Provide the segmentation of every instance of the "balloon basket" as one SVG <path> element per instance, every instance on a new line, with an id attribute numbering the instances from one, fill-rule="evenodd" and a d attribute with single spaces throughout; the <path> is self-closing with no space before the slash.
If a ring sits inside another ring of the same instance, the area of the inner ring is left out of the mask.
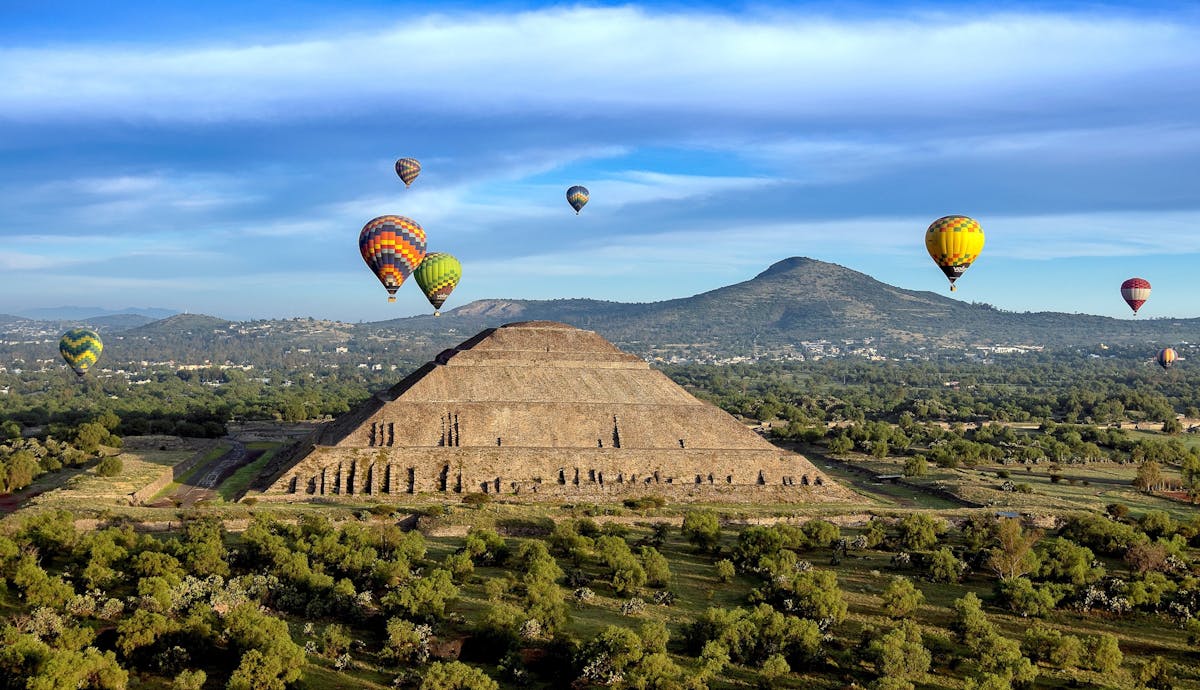
<path id="1" fill-rule="evenodd" d="M 396 297 L 394 296 L 389 296 L 387 301 L 390 303 L 392 303 L 396 302 Z"/>

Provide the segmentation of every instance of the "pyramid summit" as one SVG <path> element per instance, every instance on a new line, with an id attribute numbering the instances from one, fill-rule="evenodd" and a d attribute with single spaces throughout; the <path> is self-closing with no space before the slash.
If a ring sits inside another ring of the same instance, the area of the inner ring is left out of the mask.
<path id="1" fill-rule="evenodd" d="M 488 329 L 442 353 L 395 385 L 323 427 L 283 456 L 261 498 L 298 499 L 371 496 L 375 500 L 400 499 L 411 494 L 484 492 L 528 500 L 660 493 L 679 500 L 745 500 L 748 492 L 794 501 L 839 500 L 850 496 L 802 456 L 774 447 L 717 407 L 697 399 L 639 357 L 624 352 L 594 332 L 551 321 L 527 321 Z"/>

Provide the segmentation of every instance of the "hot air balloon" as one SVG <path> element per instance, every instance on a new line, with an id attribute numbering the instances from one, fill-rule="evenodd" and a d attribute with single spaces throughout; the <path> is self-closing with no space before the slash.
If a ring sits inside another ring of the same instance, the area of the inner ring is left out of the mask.
<path id="1" fill-rule="evenodd" d="M 1165 348 L 1158 353 L 1156 357 L 1156 362 L 1165 370 L 1170 368 L 1178 358 L 1178 356 L 1175 350 L 1171 348 Z"/>
<path id="2" fill-rule="evenodd" d="M 59 350 L 62 357 L 78 376 L 82 377 L 90 367 L 96 363 L 103 349 L 103 344 L 99 335 L 90 329 L 80 328 L 74 328 L 64 333 L 59 342 Z"/>
<path id="3" fill-rule="evenodd" d="M 419 176 L 421 169 L 421 165 L 416 159 L 410 158 L 399 158 L 395 164 L 395 169 L 397 174 L 405 184 L 408 189 L 412 183 Z"/>
<path id="4" fill-rule="evenodd" d="M 389 292 L 388 302 L 395 302 L 395 293 L 404 281 L 422 261 L 426 253 L 426 238 L 424 230 L 413 220 L 399 216 L 388 215 L 375 218 L 362 227 L 359 239 L 360 251 L 364 260 Z"/>
<path id="5" fill-rule="evenodd" d="M 589 199 L 589 192 L 584 186 L 576 185 L 569 188 L 566 193 L 566 197 L 569 203 L 578 216 L 580 211 L 587 203 Z"/>
<path id="6" fill-rule="evenodd" d="M 440 308 L 449 296 L 461 278 L 462 270 L 460 262 L 453 256 L 447 253 L 432 252 L 427 254 L 415 271 L 413 275 L 417 283 L 435 310 L 434 316 L 440 316 Z"/>
<path id="7" fill-rule="evenodd" d="M 925 239 L 928 252 L 950 281 L 952 291 L 956 291 L 955 282 L 978 257 L 984 245 L 984 234 L 978 222 L 968 217 L 959 215 L 951 215 L 937 219 L 928 228 Z"/>
<path id="8" fill-rule="evenodd" d="M 1149 282 L 1141 278 L 1130 278 L 1121 284 L 1120 291 L 1123 298 L 1132 309 L 1135 316 L 1140 308 L 1150 296 L 1151 290 L 1151 286 Z"/>

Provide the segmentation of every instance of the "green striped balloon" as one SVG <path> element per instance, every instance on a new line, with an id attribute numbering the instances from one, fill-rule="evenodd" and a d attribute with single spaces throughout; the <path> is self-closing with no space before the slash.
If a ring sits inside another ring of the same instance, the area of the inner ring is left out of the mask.
<path id="1" fill-rule="evenodd" d="M 435 317 L 440 315 L 440 308 L 449 296 L 461 278 L 462 270 L 460 262 L 453 256 L 447 253 L 432 252 L 427 254 L 425 258 L 413 273 L 414 278 L 422 291 L 435 309 Z"/>
<path id="2" fill-rule="evenodd" d="M 77 375 L 82 376 L 98 360 L 103 348 L 103 344 L 99 335 L 90 329 L 76 328 L 68 331 L 60 338 L 59 351 L 66 363 L 75 371 Z"/>

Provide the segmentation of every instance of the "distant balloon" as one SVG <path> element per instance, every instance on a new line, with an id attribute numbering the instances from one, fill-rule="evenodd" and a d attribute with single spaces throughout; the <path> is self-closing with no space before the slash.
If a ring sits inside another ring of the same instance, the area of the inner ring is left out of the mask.
<path id="1" fill-rule="evenodd" d="M 417 283 L 435 309 L 434 316 L 440 316 L 440 308 L 449 296 L 461 278 L 462 270 L 460 262 L 453 256 L 447 253 L 432 252 L 427 254 L 413 274 Z"/>
<path id="2" fill-rule="evenodd" d="M 395 169 L 397 174 L 405 184 L 406 188 L 410 187 L 413 181 L 417 178 L 421 171 L 421 165 L 416 159 L 410 158 L 399 158 L 395 164 Z"/>
<path id="3" fill-rule="evenodd" d="M 569 188 L 566 193 L 566 197 L 569 203 L 578 215 L 581 210 L 587 203 L 589 199 L 589 192 L 584 186 L 576 185 Z"/>
<path id="4" fill-rule="evenodd" d="M 77 375 L 82 377 L 90 367 L 96 363 L 103 349 L 103 344 L 99 335 L 90 329 L 76 328 L 65 332 L 58 343 L 61 356 Z"/>
<path id="5" fill-rule="evenodd" d="M 1178 356 L 1175 350 L 1171 348 L 1165 348 L 1158 353 L 1156 357 L 1156 361 L 1164 370 L 1170 368 L 1178 358 Z"/>
<path id="6" fill-rule="evenodd" d="M 951 215 L 937 219 L 928 228 L 925 239 L 928 252 L 950 281 L 952 291 L 956 290 L 955 282 L 979 256 L 984 246 L 984 234 L 978 222 L 968 217 L 959 215 Z"/>
<path id="7" fill-rule="evenodd" d="M 395 302 L 395 293 L 404 281 L 422 261 L 426 254 L 426 238 L 424 230 L 414 221 L 405 217 L 389 215 L 378 217 L 368 222 L 361 230 L 359 240 L 360 251 L 364 260 L 387 290 L 390 302 Z"/>
<path id="8" fill-rule="evenodd" d="M 1135 316 L 1140 308 L 1147 300 L 1151 292 L 1151 286 L 1149 282 L 1141 278 L 1130 278 L 1121 284 L 1120 291 L 1123 298 L 1132 309 Z"/>

